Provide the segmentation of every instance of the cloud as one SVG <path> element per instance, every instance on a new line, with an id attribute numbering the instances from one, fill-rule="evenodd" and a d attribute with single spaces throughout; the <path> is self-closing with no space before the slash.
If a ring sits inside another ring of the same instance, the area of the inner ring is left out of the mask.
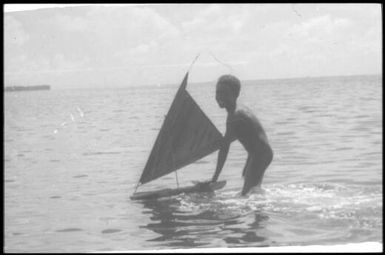
<path id="1" fill-rule="evenodd" d="M 381 8 L 367 5 L 351 6 L 345 9 L 345 5 L 294 5 L 271 5 L 249 4 L 216 4 L 178 5 L 164 4 L 166 5 L 85 6 L 77 8 L 59 8 L 24 12 L 6 13 L 4 21 L 5 49 L 5 73 L 9 75 L 24 73 L 44 81 L 46 72 L 52 80 L 66 84 L 76 83 L 95 84 L 103 80 L 112 80 L 117 84 L 132 81 L 132 83 L 170 82 L 178 75 L 183 73 L 197 54 L 202 53 L 195 66 L 194 75 L 201 80 L 215 79 L 216 74 L 227 70 L 210 56 L 210 51 L 220 60 L 231 65 L 242 74 L 244 79 L 275 77 L 310 76 L 314 74 L 347 73 L 358 73 L 362 70 L 378 70 L 381 65 Z M 60 78 L 54 79 L 54 75 L 61 75 Z"/>
<path id="2" fill-rule="evenodd" d="M 308 59 L 312 57 L 314 60 L 319 59 L 323 59 L 329 55 L 328 52 L 339 47 L 342 43 L 346 43 L 348 37 L 351 32 L 351 27 L 353 26 L 353 22 L 346 18 L 331 17 L 330 15 L 325 15 L 321 16 L 318 16 L 301 22 L 297 24 L 286 24 L 279 30 L 283 31 L 282 36 L 278 35 L 275 35 L 280 42 L 276 48 L 271 52 L 272 56 L 277 57 L 284 55 L 291 56 L 291 57 Z"/>
<path id="3" fill-rule="evenodd" d="M 171 36 L 177 34 L 178 32 L 174 25 L 169 22 L 153 10 L 148 7 L 131 6 L 123 7 L 102 7 L 96 6 L 90 8 L 86 15 L 89 25 L 89 27 L 93 33 L 97 33 L 105 35 L 114 35 L 116 38 L 119 34 L 123 37 L 130 36 L 132 40 L 142 39 L 141 42 L 148 38 L 160 38 L 166 36 Z"/>
<path id="4" fill-rule="evenodd" d="M 73 6 L 76 7 L 83 6 L 86 4 L 5 4 L 4 7 L 4 11 L 5 13 L 14 12 L 26 11 L 42 9 L 51 8 L 56 8 L 60 7 L 60 8 Z"/>
<path id="5" fill-rule="evenodd" d="M 132 56 L 139 58 L 154 50 L 158 45 L 157 41 L 168 40 L 178 34 L 177 29 L 165 19 L 149 8 L 136 6 L 110 7 L 92 6 L 73 13 L 67 11 L 55 10 L 51 16 L 43 13 L 35 23 L 35 31 L 25 55 L 23 62 L 30 61 L 30 65 L 19 63 L 24 67 L 36 68 L 41 63 L 41 69 L 47 70 L 47 62 L 58 68 L 59 59 L 66 64 L 63 68 L 68 69 L 71 62 L 74 68 L 79 68 L 78 63 L 84 63 L 84 54 L 89 59 L 88 63 L 93 68 L 127 63 Z M 9 15 L 6 19 L 6 41 L 20 45 L 28 39 L 27 34 L 23 31 L 21 23 Z M 18 40 L 11 40 L 14 36 Z M 124 52 L 128 54 L 118 54 Z"/>
<path id="6" fill-rule="evenodd" d="M 19 47 L 26 43 L 28 41 L 29 37 L 28 33 L 25 30 L 22 23 L 12 16 L 6 16 L 4 19 L 4 39 L 6 46 L 6 47 L 15 46 Z"/>
<path id="7" fill-rule="evenodd" d="M 18 57 L 14 59 L 9 62 L 8 67 L 5 74 L 9 76 L 22 75 L 28 75 L 48 73 L 55 73 L 59 74 L 65 72 L 70 72 L 85 71 L 90 69 L 86 67 L 87 59 L 80 60 L 73 60 L 67 59 L 64 55 L 60 54 L 56 54 L 53 58 L 47 58 L 41 57 L 34 59 L 29 59 L 24 55 Z"/>
<path id="8" fill-rule="evenodd" d="M 58 14 L 54 19 L 52 22 L 58 24 L 58 29 L 61 29 L 65 31 L 84 31 L 88 28 L 87 19 L 83 17 L 72 17 L 68 15 L 62 14 Z"/>
<path id="9" fill-rule="evenodd" d="M 229 6 L 225 6 L 216 4 L 212 4 L 198 13 L 192 20 L 187 20 L 182 22 L 181 26 L 184 34 L 190 38 L 195 39 L 199 38 L 203 35 L 207 38 L 217 38 L 227 40 L 231 39 L 236 32 L 240 31 L 246 20 L 248 12 L 246 12 L 242 6 L 238 5 L 234 5 L 230 6 L 234 9 L 229 9 Z"/>
<path id="10" fill-rule="evenodd" d="M 311 40 L 315 41 L 320 40 L 326 40 L 338 36 L 338 33 L 342 33 L 353 24 L 349 19 L 343 18 L 333 18 L 329 15 L 323 15 L 325 16 L 315 17 L 309 20 L 304 21 L 299 24 L 294 25 L 286 32 L 286 36 L 289 37 L 295 38 L 298 40 Z"/>

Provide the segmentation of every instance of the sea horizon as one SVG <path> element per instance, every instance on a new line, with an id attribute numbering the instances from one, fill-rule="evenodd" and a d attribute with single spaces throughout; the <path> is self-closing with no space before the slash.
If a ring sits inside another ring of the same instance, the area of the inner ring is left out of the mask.
<path id="1" fill-rule="evenodd" d="M 339 79 L 352 78 L 365 77 L 382 78 L 382 73 L 378 74 L 365 74 L 343 75 L 336 75 L 314 76 L 302 76 L 298 77 L 278 78 L 267 78 L 245 79 L 241 79 L 241 82 L 246 85 L 250 85 L 250 83 L 255 82 L 259 84 L 266 82 L 292 81 L 313 80 L 319 80 L 319 81 L 331 79 Z M 91 86 L 83 86 L 79 87 L 73 86 L 67 87 L 62 86 L 56 88 L 54 84 L 47 84 L 50 86 L 50 90 L 87 90 L 91 89 L 102 90 L 127 89 L 139 89 L 141 88 L 146 89 L 154 87 L 167 88 L 172 87 L 179 86 L 183 78 L 182 76 L 178 81 L 176 76 L 176 83 L 153 84 L 131 85 L 125 85 L 127 86 L 120 85 L 104 86 L 98 85 L 93 87 Z M 207 85 L 217 82 L 214 80 L 209 81 L 189 81 L 189 84 L 194 85 Z M 39 84 L 24 85 L 8 85 L 3 88 L 15 86 L 35 86 Z"/>

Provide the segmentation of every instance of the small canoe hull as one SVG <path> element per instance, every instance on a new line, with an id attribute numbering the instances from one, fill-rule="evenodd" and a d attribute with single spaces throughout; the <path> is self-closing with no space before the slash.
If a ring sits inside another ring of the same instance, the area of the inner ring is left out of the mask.
<path id="1" fill-rule="evenodd" d="M 202 186 L 202 185 L 198 183 L 192 186 L 183 187 L 174 189 L 169 189 L 171 188 L 154 191 L 143 192 L 139 192 L 135 193 L 130 197 L 131 199 L 132 200 L 137 200 L 156 199 L 162 197 L 167 197 L 177 195 L 182 193 L 186 193 L 209 192 L 223 188 L 226 184 L 226 181 L 218 181 L 220 182 L 209 183 L 211 184 L 207 185 Z"/>

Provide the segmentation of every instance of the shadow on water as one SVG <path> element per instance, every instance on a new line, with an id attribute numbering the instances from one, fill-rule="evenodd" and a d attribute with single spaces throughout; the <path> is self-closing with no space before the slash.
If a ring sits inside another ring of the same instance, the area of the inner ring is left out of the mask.
<path id="1" fill-rule="evenodd" d="M 149 214 L 151 222 L 140 227 L 153 231 L 161 236 L 146 241 L 152 242 L 156 242 L 156 246 L 160 245 L 169 247 L 180 248 L 205 247 L 265 246 L 269 246 L 267 237 L 262 234 L 265 225 L 269 218 L 266 214 L 258 210 L 239 210 L 239 208 L 229 208 L 223 200 L 217 198 L 211 194 L 189 196 L 185 195 L 164 199 L 139 201 L 144 205 L 145 210 L 143 214 Z"/>

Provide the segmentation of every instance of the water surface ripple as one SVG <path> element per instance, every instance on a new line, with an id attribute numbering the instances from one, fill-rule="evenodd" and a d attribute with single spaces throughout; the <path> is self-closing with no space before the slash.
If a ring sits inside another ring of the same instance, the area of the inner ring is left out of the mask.
<path id="1" fill-rule="evenodd" d="M 274 161 L 267 171 L 263 181 L 264 194 L 252 194 L 247 198 L 237 197 L 243 183 L 241 172 L 246 160 L 245 151 L 238 142 L 233 143 L 220 179 L 227 180 L 227 186 L 213 194 L 191 194 L 150 201 L 132 201 L 128 198 L 133 192 L 165 115 L 178 86 L 132 88 L 108 90 L 59 90 L 11 93 L 4 94 L 4 160 L 5 252 L 74 252 L 203 247 L 248 247 L 294 245 L 335 244 L 375 241 L 382 242 L 382 76 L 358 76 L 358 77 L 316 78 L 244 82 L 239 100 L 253 110 L 264 127 L 275 154 Z M 220 131 L 224 133 L 226 113 L 216 105 L 214 83 L 203 84 L 189 84 L 188 90 Z M 180 186 L 190 185 L 193 180 L 210 179 L 215 169 L 216 153 L 178 171 Z M 140 187 L 139 191 L 176 187 L 175 175 L 171 174 Z"/>

